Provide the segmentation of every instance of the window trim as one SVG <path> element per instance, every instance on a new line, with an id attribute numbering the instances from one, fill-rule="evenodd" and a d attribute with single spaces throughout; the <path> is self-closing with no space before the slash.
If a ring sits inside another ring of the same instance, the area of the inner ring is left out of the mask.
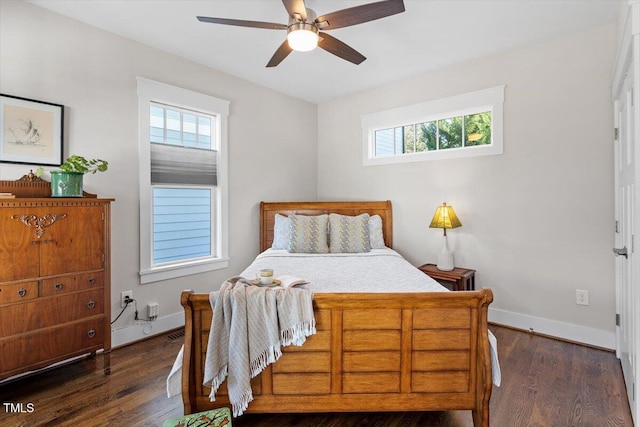
<path id="1" fill-rule="evenodd" d="M 137 76 L 138 111 L 139 123 L 139 185 L 140 207 L 140 268 L 139 272 L 141 284 L 149 283 L 226 268 L 229 264 L 228 233 L 229 216 L 228 211 L 228 180 L 227 176 L 228 148 L 228 127 L 229 101 Z M 215 244 L 214 256 L 152 266 L 152 186 L 150 180 L 150 128 L 149 105 L 153 102 L 160 103 L 186 109 L 195 110 L 217 116 L 215 133 L 219 135 L 217 181 L 215 189 L 215 200 L 211 202 L 215 208 L 211 234 L 217 236 Z"/>
<path id="2" fill-rule="evenodd" d="M 503 154 L 503 121 L 504 85 L 482 90 L 426 102 L 369 114 L 361 116 L 361 122 L 363 138 L 363 165 L 367 166 L 459 158 Z M 405 153 L 387 156 L 375 157 L 375 131 L 413 124 L 478 113 L 485 111 L 492 111 L 492 145 L 471 146 L 413 153 Z"/>

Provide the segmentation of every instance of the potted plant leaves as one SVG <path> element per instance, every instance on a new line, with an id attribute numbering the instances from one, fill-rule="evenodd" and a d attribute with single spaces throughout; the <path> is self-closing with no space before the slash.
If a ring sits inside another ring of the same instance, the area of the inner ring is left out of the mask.
<path id="1" fill-rule="evenodd" d="M 77 155 L 72 155 L 61 165 L 59 170 L 54 170 L 50 171 L 51 177 L 51 193 L 52 197 L 83 197 L 83 176 L 88 173 L 105 172 L 108 168 L 108 162 L 100 159 L 90 159 Z M 36 173 L 37 177 L 41 175 L 43 169 L 39 168 Z"/>

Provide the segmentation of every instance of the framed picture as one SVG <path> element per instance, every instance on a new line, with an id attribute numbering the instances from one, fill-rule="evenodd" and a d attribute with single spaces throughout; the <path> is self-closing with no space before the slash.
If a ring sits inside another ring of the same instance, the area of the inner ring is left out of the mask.
<path id="1" fill-rule="evenodd" d="M 59 166 L 63 160 L 63 126 L 64 106 L 57 104 L 2 94 L 0 94 L 0 162 L 26 164 Z"/>

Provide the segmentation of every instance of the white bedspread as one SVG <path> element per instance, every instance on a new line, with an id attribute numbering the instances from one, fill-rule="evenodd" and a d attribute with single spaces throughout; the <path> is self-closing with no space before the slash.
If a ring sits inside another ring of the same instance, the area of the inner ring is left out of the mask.
<path id="1" fill-rule="evenodd" d="M 310 254 L 306 253 L 290 253 L 285 250 L 268 249 L 262 253 L 240 275 L 247 278 L 255 278 L 260 269 L 274 269 L 274 276 L 285 275 L 297 276 L 308 281 L 302 288 L 311 290 L 315 293 L 358 292 L 443 292 L 449 290 L 413 266 L 398 253 L 390 248 L 374 249 L 365 253 Z M 497 350 L 497 340 L 489 330 L 493 383 L 498 387 L 502 382 Z"/>
<path id="2" fill-rule="evenodd" d="M 285 250 L 268 249 L 257 257 L 255 261 L 242 272 L 241 276 L 248 278 L 255 278 L 260 269 L 270 268 L 274 270 L 274 276 L 291 275 L 303 278 L 311 283 L 300 287 L 311 290 L 315 293 L 354 292 L 445 292 L 446 288 L 413 266 L 394 250 L 388 249 L 376 249 L 366 253 L 342 254 L 322 254 L 290 253 Z"/>

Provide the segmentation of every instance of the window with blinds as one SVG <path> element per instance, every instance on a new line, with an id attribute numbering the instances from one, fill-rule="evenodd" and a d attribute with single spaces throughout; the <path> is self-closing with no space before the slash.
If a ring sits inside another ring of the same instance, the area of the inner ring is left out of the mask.
<path id="1" fill-rule="evenodd" d="M 171 262 L 214 256 L 213 234 L 212 229 L 214 193 L 217 182 L 217 151 L 215 147 L 215 125 L 216 117 L 193 111 L 156 103 L 150 103 L 150 167 L 152 191 L 152 237 L 153 241 L 152 264 L 156 265 Z"/>
<path id="2" fill-rule="evenodd" d="M 143 78 L 137 76 L 138 114 L 140 229 L 140 283 L 167 283 L 166 280 L 227 268 L 229 264 L 228 233 L 228 128 L 229 102 L 211 95 Z"/>

